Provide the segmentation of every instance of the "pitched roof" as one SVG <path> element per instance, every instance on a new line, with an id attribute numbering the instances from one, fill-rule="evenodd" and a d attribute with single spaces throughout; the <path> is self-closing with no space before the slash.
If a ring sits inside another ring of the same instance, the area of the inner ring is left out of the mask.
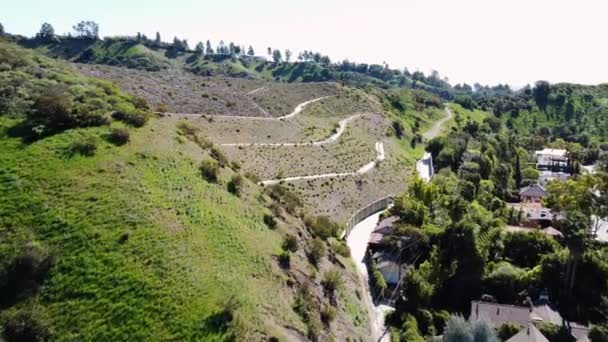
<path id="1" fill-rule="evenodd" d="M 382 242 L 385 236 L 391 233 L 394 225 L 400 218 L 396 216 L 391 216 L 386 218 L 379 222 L 372 232 L 369 239 L 369 243 L 374 244 L 378 244 Z"/>
<path id="2" fill-rule="evenodd" d="M 518 333 L 506 341 L 508 342 L 550 342 L 533 324 L 529 323 L 525 328 L 521 329 Z"/>
<path id="3" fill-rule="evenodd" d="M 519 194 L 520 196 L 541 197 L 546 197 L 548 194 L 547 190 L 542 186 L 538 184 L 533 184 L 520 189 Z"/>
<path id="4" fill-rule="evenodd" d="M 496 304 L 497 303 L 491 303 L 472 301 L 471 304 L 471 314 L 470 319 L 475 321 L 480 320 L 486 321 L 492 326 L 496 327 L 506 322 L 510 322 L 524 326 L 530 321 L 530 316 L 531 312 L 530 308 L 517 306 Z"/>

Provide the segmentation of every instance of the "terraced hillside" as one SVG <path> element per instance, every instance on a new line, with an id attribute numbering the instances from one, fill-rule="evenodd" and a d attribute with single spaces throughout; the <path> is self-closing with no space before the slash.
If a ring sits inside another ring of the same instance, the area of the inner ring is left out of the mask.
<path id="1" fill-rule="evenodd" d="M 188 126 L 147 114 L 143 101 L 122 92 L 107 82 L 84 77 L 64 64 L 0 41 L 0 76 L 5 86 L 20 81 L 19 93 L 4 87 L 0 117 L 0 296 L 0 331 L 12 339 L 33 335 L 44 340 L 260 340 L 274 337 L 287 340 L 318 336 L 322 340 L 347 337 L 366 340 L 370 329 L 362 302 L 356 295 L 359 284 L 350 260 L 336 253 L 335 242 L 316 239 L 301 219 L 292 215 L 295 209 L 282 199 L 283 193 L 270 192 L 239 176 L 237 168 L 226 164 L 209 146 L 194 138 Z M 327 291 L 328 278 L 334 279 L 332 290 Z M 44 89 L 61 90 L 42 95 Z M 205 165 L 223 165 L 208 169 Z"/>
<path id="2" fill-rule="evenodd" d="M 330 83 L 280 83 L 242 78 L 210 77 L 202 77 L 183 71 L 172 69 L 152 72 L 101 65 L 74 64 L 80 71 L 87 75 L 112 81 L 119 85 L 124 90 L 146 99 L 156 110 L 177 113 L 187 113 L 215 115 L 264 116 L 278 116 L 291 112 L 296 105 L 309 99 L 330 95 L 334 95 L 338 93 L 337 85 Z"/>

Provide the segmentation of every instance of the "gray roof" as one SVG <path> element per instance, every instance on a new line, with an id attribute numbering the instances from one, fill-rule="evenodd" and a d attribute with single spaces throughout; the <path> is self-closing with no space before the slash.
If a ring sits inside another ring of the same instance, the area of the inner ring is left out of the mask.
<path id="1" fill-rule="evenodd" d="M 520 196 L 539 197 L 544 197 L 548 196 L 548 193 L 546 189 L 542 186 L 538 184 L 533 184 L 520 189 L 519 194 Z"/>
<path id="2" fill-rule="evenodd" d="M 471 304 L 471 314 L 470 319 L 475 321 L 480 320 L 485 321 L 491 325 L 497 327 L 506 322 L 510 322 L 524 326 L 530 321 L 531 309 L 526 307 L 499 304 L 495 303 L 491 303 L 472 301 Z"/>
<path id="3" fill-rule="evenodd" d="M 506 341 L 508 342 L 550 342 L 531 322 L 527 326 L 522 329 L 515 335 Z"/>
<path id="4" fill-rule="evenodd" d="M 385 236 L 391 234 L 394 224 L 399 221 L 399 216 L 391 216 L 384 219 L 378 223 L 374 230 L 371 234 L 369 239 L 369 243 L 374 244 L 380 244 L 383 240 Z"/>

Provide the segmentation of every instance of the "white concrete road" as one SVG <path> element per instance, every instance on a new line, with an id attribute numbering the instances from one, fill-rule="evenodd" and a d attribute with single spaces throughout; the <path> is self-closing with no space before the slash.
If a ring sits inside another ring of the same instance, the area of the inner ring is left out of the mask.
<path id="1" fill-rule="evenodd" d="M 347 238 L 347 244 L 351 251 L 351 256 L 355 262 L 358 271 L 360 275 L 361 286 L 366 289 L 364 296 L 364 300 L 367 307 L 374 341 L 390 342 L 390 335 L 386 332 L 385 319 L 385 315 L 395 309 L 385 305 L 374 306 L 368 282 L 369 277 L 364 260 L 370 235 L 379 221 L 380 212 L 370 216 L 355 226 Z"/>

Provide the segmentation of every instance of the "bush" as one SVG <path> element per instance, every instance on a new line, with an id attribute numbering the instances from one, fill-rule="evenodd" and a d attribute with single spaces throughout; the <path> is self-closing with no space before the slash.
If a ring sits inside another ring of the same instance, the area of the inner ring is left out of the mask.
<path id="1" fill-rule="evenodd" d="M 266 192 L 274 199 L 283 205 L 289 213 L 294 214 L 297 208 L 301 206 L 302 204 L 298 197 L 283 186 L 279 184 L 275 184 L 266 188 Z"/>
<path id="2" fill-rule="evenodd" d="M 45 279 L 53 263 L 53 258 L 39 247 L 35 245 L 26 245 L 17 257 L 16 256 L 6 269 L 0 271 L 0 307 L 16 302 L 31 295 L 35 292 Z"/>
<path id="3" fill-rule="evenodd" d="M 31 122 L 38 125 L 43 125 L 52 130 L 62 130 L 78 126 L 77 118 L 73 115 L 72 110 L 73 105 L 65 87 L 53 86 L 55 87 L 49 87 L 40 95 L 35 99 L 32 107 L 33 111 L 29 116 Z"/>
<path id="4" fill-rule="evenodd" d="M 497 328 L 497 335 L 501 341 L 506 341 L 513 336 L 519 332 L 520 328 L 520 326 L 511 322 L 506 322 L 502 324 Z"/>
<path id="5" fill-rule="evenodd" d="M 407 314 L 403 323 L 402 328 L 401 338 L 403 341 L 414 342 L 424 342 L 424 339 L 420 333 L 416 319 L 411 315 Z"/>
<path id="6" fill-rule="evenodd" d="M 331 306 L 326 304 L 323 308 L 321 312 L 321 317 L 320 315 L 321 320 L 327 327 L 335 320 L 337 313 L 335 309 Z"/>
<path id="7" fill-rule="evenodd" d="M 337 290 L 342 286 L 343 282 L 340 272 L 336 269 L 331 269 L 333 270 L 325 271 L 324 278 L 321 283 L 327 295 L 333 296 L 336 290 Z"/>
<path id="8" fill-rule="evenodd" d="M 591 342 L 608 342 L 608 325 L 596 325 L 590 331 L 588 336 Z"/>
<path id="9" fill-rule="evenodd" d="M 123 145 L 129 142 L 130 138 L 130 134 L 128 130 L 129 129 L 121 128 L 113 128 L 110 132 L 108 139 L 110 142 L 118 146 L 119 146 Z"/>
<path id="10" fill-rule="evenodd" d="M 112 113 L 112 118 L 126 123 L 132 126 L 136 127 L 140 127 L 144 126 L 148 119 L 148 117 L 145 113 L 138 111 L 127 112 L 125 111 L 119 110 Z"/>
<path id="11" fill-rule="evenodd" d="M 309 259 L 312 264 L 317 265 L 324 256 L 325 256 L 326 252 L 325 247 L 325 243 L 319 238 L 313 238 L 309 244 L 308 253 L 308 257 Z"/>
<path id="12" fill-rule="evenodd" d="M 534 324 L 538 329 L 549 341 L 556 342 L 573 342 L 574 339 L 564 326 L 558 325 L 553 324 L 548 322 L 535 322 Z"/>
<path id="13" fill-rule="evenodd" d="M 436 332 L 436 333 L 440 335 L 443 334 L 445 326 L 447 322 L 450 318 L 450 314 L 448 311 L 444 310 L 439 310 L 441 311 L 434 311 L 432 312 L 433 316 L 433 320 Z"/>
<path id="14" fill-rule="evenodd" d="M 200 166 L 199 167 L 200 172 L 202 177 L 209 182 L 217 182 L 219 174 L 219 167 L 218 163 L 214 160 L 208 159 L 202 161 Z"/>
<path id="15" fill-rule="evenodd" d="M 346 242 L 341 240 L 337 240 L 332 243 L 332 248 L 335 253 L 342 256 L 343 257 L 349 257 L 350 255 L 350 249 Z"/>
<path id="16" fill-rule="evenodd" d="M 74 140 L 68 148 L 68 154 L 71 155 L 79 154 L 85 156 L 91 156 L 95 155 L 97 148 L 97 142 L 96 138 L 92 136 L 84 137 Z"/>
<path id="17" fill-rule="evenodd" d="M 238 196 L 240 196 L 242 192 L 244 184 L 244 178 L 240 175 L 236 174 L 231 177 L 231 179 L 227 185 L 228 191 Z"/>
<path id="18" fill-rule="evenodd" d="M 245 177 L 249 179 L 251 181 L 256 184 L 257 184 L 262 180 L 255 174 L 250 172 L 246 172 L 245 175 Z"/>
<path id="19" fill-rule="evenodd" d="M 221 150 L 218 148 L 214 146 L 213 148 L 212 146 L 210 153 L 211 157 L 218 161 L 220 167 L 224 167 L 228 165 L 228 160 Z"/>
<path id="20" fill-rule="evenodd" d="M 433 314 L 428 310 L 420 309 L 415 313 L 415 317 L 418 323 L 418 327 L 423 335 L 427 335 L 434 336 L 436 332 L 434 325 Z"/>
<path id="21" fill-rule="evenodd" d="M 309 217 L 305 218 L 305 223 L 311 233 L 316 236 L 324 240 L 328 239 L 330 237 L 336 237 L 340 231 L 341 227 L 337 223 L 333 221 L 327 216 L 318 216 L 313 218 Z"/>
<path id="22" fill-rule="evenodd" d="M 7 342 L 29 342 L 48 341 L 50 337 L 50 333 L 48 328 L 34 312 L 20 311 L 10 317 L 9 317 L 5 325 L 3 334 Z"/>
<path id="23" fill-rule="evenodd" d="M 285 237 L 282 244 L 282 248 L 287 251 L 294 252 L 298 251 L 298 243 L 297 238 L 293 235 L 289 234 L 285 236 Z"/>
<path id="24" fill-rule="evenodd" d="M 264 223 L 271 229 L 275 229 L 277 225 L 277 223 L 273 216 L 268 214 L 265 214 L 263 218 Z"/>
<path id="25" fill-rule="evenodd" d="M 284 268 L 290 268 L 290 252 L 288 251 L 284 251 L 278 256 L 279 264 Z"/>

